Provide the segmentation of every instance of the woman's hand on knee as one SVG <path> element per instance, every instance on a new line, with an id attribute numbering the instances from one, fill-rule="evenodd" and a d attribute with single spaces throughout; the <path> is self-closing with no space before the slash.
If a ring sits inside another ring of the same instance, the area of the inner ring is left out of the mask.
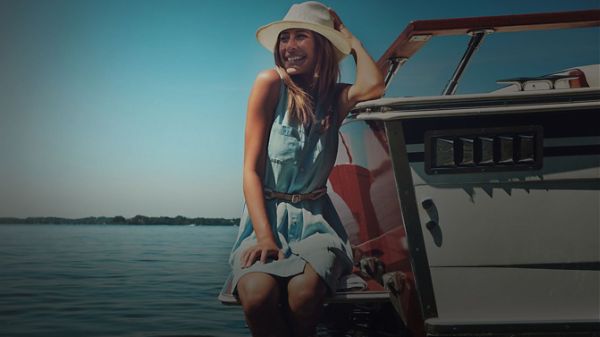
<path id="1" fill-rule="evenodd" d="M 285 258 L 283 251 L 280 249 L 274 241 L 269 240 L 267 241 L 261 241 L 254 245 L 249 247 L 242 252 L 241 257 L 241 264 L 243 269 L 249 267 L 257 261 L 259 260 L 262 263 L 266 263 L 268 258 L 274 258 L 278 260 Z"/>

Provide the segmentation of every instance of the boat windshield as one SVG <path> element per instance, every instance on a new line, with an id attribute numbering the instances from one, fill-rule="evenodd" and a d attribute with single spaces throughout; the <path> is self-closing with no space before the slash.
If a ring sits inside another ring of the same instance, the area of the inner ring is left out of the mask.
<path id="1" fill-rule="evenodd" d="M 473 54 L 458 80 L 453 95 L 493 92 L 507 86 L 507 82 L 497 83 L 498 81 L 528 78 L 533 79 L 546 75 L 559 73 L 567 69 L 600 63 L 599 55 L 600 47 L 600 27 L 592 27 L 511 32 L 492 32 L 485 34 L 480 44 Z M 469 44 L 471 36 L 464 34 L 459 35 L 433 36 L 413 55 L 402 65 L 390 82 L 386 91 L 386 97 L 426 96 L 436 96 L 444 94 Z M 596 69 L 595 77 L 600 76 Z"/>

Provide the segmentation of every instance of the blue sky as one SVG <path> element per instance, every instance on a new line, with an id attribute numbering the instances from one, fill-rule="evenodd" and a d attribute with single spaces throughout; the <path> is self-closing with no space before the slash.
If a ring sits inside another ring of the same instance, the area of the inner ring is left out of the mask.
<path id="1" fill-rule="evenodd" d="M 259 26 L 283 18 L 292 1 L 80 1 L 44 1 L 0 0 L 0 216 L 56 216 L 71 217 L 120 215 L 238 217 L 243 203 L 241 183 L 243 136 L 246 101 L 255 76 L 260 70 L 272 67 L 272 56 L 255 41 L 255 31 Z M 335 9 L 350 29 L 377 59 L 411 20 L 600 8 L 599 0 L 409 1 L 340 1 L 324 2 Z M 513 76 L 540 75 L 574 65 L 598 62 L 598 30 L 583 29 L 577 34 L 555 35 L 533 34 L 512 42 L 499 36 L 497 42 L 485 41 L 457 93 L 484 88 L 488 90 L 496 88 L 494 80 Z M 464 49 L 467 39 L 459 36 L 444 42 L 434 41 L 423 50 L 423 61 L 408 62 L 390 89 L 390 95 L 438 95 Z M 490 61 L 523 59 L 522 53 L 539 60 L 527 68 L 516 65 L 488 71 Z M 352 81 L 353 64 L 349 58 L 342 63 L 343 80 Z M 552 52 L 539 52 L 542 45 L 549 47 Z M 584 51 L 570 53 L 577 46 Z"/>

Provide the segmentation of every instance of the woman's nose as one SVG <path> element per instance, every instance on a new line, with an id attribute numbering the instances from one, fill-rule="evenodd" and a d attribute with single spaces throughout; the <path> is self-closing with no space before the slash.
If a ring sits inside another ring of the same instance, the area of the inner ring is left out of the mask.
<path id="1" fill-rule="evenodd" d="M 287 41 L 286 47 L 289 49 L 290 48 L 295 48 L 297 47 L 297 43 L 295 39 L 291 38 Z"/>

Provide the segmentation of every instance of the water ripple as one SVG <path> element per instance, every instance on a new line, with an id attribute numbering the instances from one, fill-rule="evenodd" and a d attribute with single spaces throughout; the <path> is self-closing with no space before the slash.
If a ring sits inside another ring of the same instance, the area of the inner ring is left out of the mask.
<path id="1" fill-rule="evenodd" d="M 234 227 L 132 226 L 4 225 L 0 227 L 0 336 L 21 337 L 41 336 L 48 337 L 239 337 L 249 335 L 240 307 L 221 306 L 216 297 L 229 272 L 228 255 L 238 230 Z M 343 332 L 337 332 L 321 330 L 319 336 L 343 336 Z"/>

